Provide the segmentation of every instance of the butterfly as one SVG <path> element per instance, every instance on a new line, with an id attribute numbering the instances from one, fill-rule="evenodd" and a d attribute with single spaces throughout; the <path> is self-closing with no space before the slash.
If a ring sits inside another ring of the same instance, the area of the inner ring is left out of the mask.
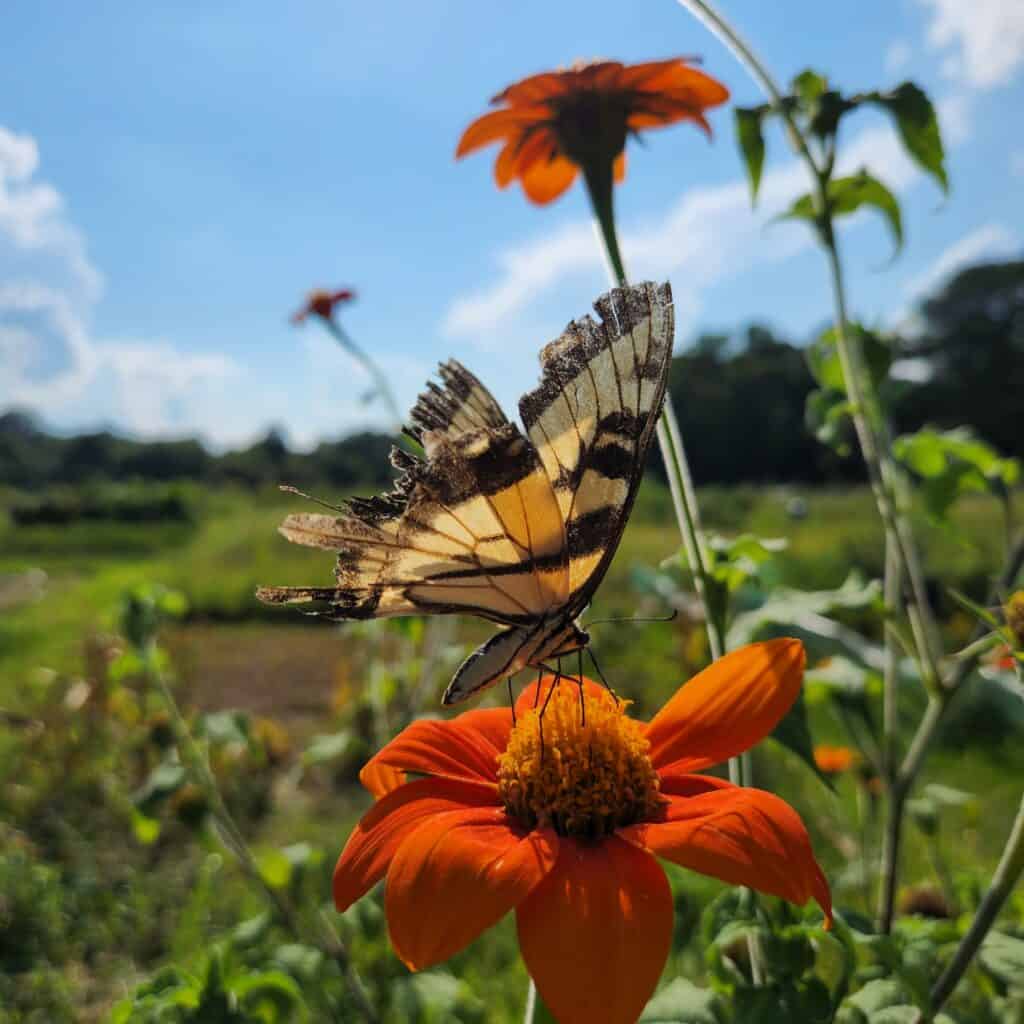
<path id="1" fill-rule="evenodd" d="M 443 704 L 456 704 L 520 671 L 586 648 L 591 639 L 577 622 L 608 568 L 630 513 L 665 396 L 674 326 L 670 286 L 647 283 L 612 290 L 593 303 L 601 322 L 587 316 L 575 321 L 540 353 L 540 385 L 520 398 L 519 409 L 525 433 L 507 419 L 494 397 L 475 376 L 453 359 L 439 366 L 440 383 L 430 382 L 412 410 L 409 434 L 423 446 L 422 459 L 396 446 L 390 460 L 401 473 L 390 494 L 349 500 L 339 515 L 291 514 L 279 530 L 291 542 L 338 552 L 335 587 L 261 587 L 256 595 L 267 604 L 301 604 L 332 620 L 353 620 L 406 615 L 463 613 L 479 616 L 503 627 L 462 663 L 444 693 Z"/>

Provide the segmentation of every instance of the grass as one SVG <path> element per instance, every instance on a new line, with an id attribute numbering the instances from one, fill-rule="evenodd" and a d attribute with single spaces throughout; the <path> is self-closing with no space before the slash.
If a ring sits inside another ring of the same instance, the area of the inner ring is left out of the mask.
<path id="1" fill-rule="evenodd" d="M 114 629 L 120 598 L 127 588 L 159 582 L 187 595 L 189 617 L 164 635 L 186 704 L 207 710 L 238 707 L 284 724 L 297 754 L 314 734 L 336 729 L 338 703 L 360 698 L 368 680 L 386 674 L 427 672 L 417 661 L 399 663 L 395 635 L 310 622 L 292 611 L 262 607 L 253 596 L 257 584 L 330 583 L 331 556 L 286 543 L 274 529 L 286 513 L 304 507 L 301 499 L 280 494 L 226 490 L 194 496 L 191 520 L 147 524 L 99 522 L 0 528 L 0 575 L 43 569 L 47 582 L 38 600 L 7 607 L 0 618 L 0 708 L 30 712 L 47 692 L 47 679 L 84 675 L 86 639 Z M 788 541 L 770 569 L 771 582 L 816 589 L 839 585 L 852 567 L 871 577 L 881 573 L 882 535 L 867 489 L 804 491 L 781 488 L 706 489 L 701 496 L 706 527 L 727 535 L 749 532 Z M 943 813 L 943 855 L 955 880 L 990 873 L 1005 837 L 1005 809 L 1017 798 L 1024 765 L 1019 747 L 993 732 L 962 746 L 937 749 L 926 778 L 976 794 L 966 806 Z M 769 742 L 756 753 L 757 782 L 782 794 L 803 812 L 841 906 L 868 911 L 861 888 L 848 870 L 863 838 L 851 823 L 871 814 L 869 802 L 850 775 L 831 793 L 795 758 Z M 644 718 L 707 658 L 700 624 L 678 620 L 674 623 L 595 626 L 595 647 L 616 688 L 636 702 L 635 711 Z M 210 858 L 194 850 L 182 858 L 177 885 L 185 902 L 155 901 L 149 941 L 157 956 L 169 954 L 183 960 L 256 907 L 235 874 L 226 888 L 206 870 Z M 345 783 L 298 788 L 284 775 L 286 798 L 274 801 L 273 812 L 253 826 L 253 839 L 261 848 L 306 841 L 323 848 L 328 868 L 366 798 Z M 674 555 L 679 545 L 667 492 L 645 483 L 616 557 L 587 617 L 635 616 L 649 605 L 630 585 L 634 566 L 655 565 Z M 1001 558 L 1002 520 L 998 509 L 978 499 L 961 502 L 951 529 L 920 522 L 928 575 L 977 594 Z M 524 985 L 509 921 L 494 934 L 475 944 L 452 965 L 456 977 L 477 981 L 476 991 L 497 993 L 515 1020 Z M 924 835 L 909 825 L 903 876 L 908 882 L 933 882 L 937 874 L 932 848 Z M 672 875 L 680 917 L 697 912 L 722 887 L 687 872 Z M 123 970 L 148 971 L 137 961 L 89 970 L 100 1009 L 124 986 Z M 446 641 L 463 652 L 489 635 L 489 625 L 460 617 Z M 812 710 L 812 728 L 818 741 L 845 742 L 839 723 L 825 707 Z M 422 680 L 424 692 L 440 694 L 452 668 L 450 656 Z M 674 955 L 685 959 L 689 976 L 700 972 L 701 954 L 692 941 Z M 935 590 L 950 630 L 961 628 L 941 593 Z M 141 879 L 135 898 L 142 917 L 151 895 Z"/>

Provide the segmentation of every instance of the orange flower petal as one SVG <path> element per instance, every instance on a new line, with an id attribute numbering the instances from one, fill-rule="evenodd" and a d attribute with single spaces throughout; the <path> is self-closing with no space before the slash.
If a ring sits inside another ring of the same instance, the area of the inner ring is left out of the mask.
<path id="1" fill-rule="evenodd" d="M 482 147 L 499 140 L 513 137 L 527 126 L 534 123 L 546 121 L 550 118 L 550 112 L 543 106 L 529 106 L 493 111 L 483 115 L 472 122 L 463 133 L 456 150 L 456 158 L 460 158 Z"/>
<path id="2" fill-rule="evenodd" d="M 539 679 L 527 685 L 520 693 L 515 704 L 516 714 L 521 715 L 534 708 L 540 708 L 548 696 L 555 679 L 553 675 L 544 675 Z M 608 692 L 603 686 L 583 676 L 584 699 L 591 698 L 598 698 Z M 577 676 L 562 676 L 559 687 L 578 688 Z"/>
<path id="3" fill-rule="evenodd" d="M 542 999 L 560 1024 L 634 1024 L 655 987 L 669 952 L 672 930 L 673 908 L 669 885 L 663 870 L 648 853 L 613 836 L 594 844 L 562 838 L 556 865 L 517 910 L 517 922 L 521 952 Z"/>
<path id="4" fill-rule="evenodd" d="M 367 763 L 359 773 L 359 779 L 363 786 L 377 799 L 396 789 L 406 781 L 404 773 L 387 765 L 381 764 Z"/>
<path id="5" fill-rule="evenodd" d="M 495 747 L 486 734 L 472 724 L 464 724 L 465 715 L 449 720 L 420 719 L 408 726 L 374 756 L 367 764 L 367 769 L 385 765 L 406 772 L 492 783 L 497 781 L 497 757 L 503 748 Z"/>
<path id="6" fill-rule="evenodd" d="M 660 771 L 670 765 L 675 773 L 698 770 L 723 761 L 748 749 L 770 733 L 798 697 L 806 659 L 803 644 L 797 639 L 783 638 L 745 646 L 720 658 L 679 690 L 647 726 L 652 764 Z"/>
<path id="7" fill-rule="evenodd" d="M 401 843 L 422 821 L 435 817 L 440 818 L 469 807 L 500 807 L 496 787 L 478 783 L 447 779 L 421 779 L 406 784 L 384 796 L 367 812 L 353 831 L 336 865 L 333 880 L 333 893 L 336 907 L 342 912 L 381 879 Z"/>
<path id="8" fill-rule="evenodd" d="M 805 826 L 797 813 L 781 799 L 765 791 L 728 786 L 693 797 L 670 797 L 664 821 L 639 824 L 621 829 L 619 835 L 679 865 L 735 885 L 743 885 L 802 905 L 813 896 L 826 915 L 826 927 L 830 927 L 832 914 L 829 886 L 816 861 Z"/>
<path id="9" fill-rule="evenodd" d="M 511 85 L 492 98 L 492 103 L 506 102 L 513 105 L 530 104 L 537 104 L 568 91 L 572 79 L 563 72 L 542 72 L 521 80 Z"/>
<path id="10" fill-rule="evenodd" d="M 670 58 L 663 60 L 645 62 L 624 67 L 619 76 L 619 83 L 621 87 L 631 89 L 643 88 L 665 72 L 681 63 L 682 58 Z"/>
<path id="11" fill-rule="evenodd" d="M 626 154 L 624 149 L 615 159 L 613 167 L 614 181 L 619 184 L 625 179 L 626 171 Z"/>
<path id="12" fill-rule="evenodd" d="M 561 156 L 556 156 L 550 161 L 543 163 L 536 162 L 523 170 L 520 176 L 524 191 L 529 199 L 537 205 L 544 205 L 559 197 L 571 186 L 577 175 L 577 166 L 566 158 Z"/>
<path id="13" fill-rule="evenodd" d="M 679 62 L 677 62 L 641 83 L 637 90 L 643 93 L 671 94 L 685 94 L 691 107 L 698 109 L 716 106 L 728 100 L 730 95 L 729 90 L 720 82 L 703 72 Z"/>
<path id="14" fill-rule="evenodd" d="M 493 747 L 496 753 L 502 753 L 507 746 L 513 723 L 511 707 L 475 709 L 461 713 L 456 720 L 460 727 L 476 732 Z"/>
<path id="15" fill-rule="evenodd" d="M 665 797 L 689 797 L 701 795 L 718 790 L 736 788 L 729 781 L 712 776 L 695 774 L 678 774 L 661 772 L 659 776 L 659 792 Z"/>
<path id="16" fill-rule="evenodd" d="M 412 971 L 425 968 L 451 957 L 527 897 L 556 863 L 559 839 L 551 830 L 513 829 L 503 809 L 474 808 L 433 819 L 421 825 L 400 846 L 387 873 L 385 905 L 391 942 L 400 958 Z"/>

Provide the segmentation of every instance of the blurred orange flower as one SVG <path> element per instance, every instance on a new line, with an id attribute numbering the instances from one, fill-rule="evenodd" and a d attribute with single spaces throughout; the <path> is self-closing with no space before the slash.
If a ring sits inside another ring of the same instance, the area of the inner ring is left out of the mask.
<path id="1" fill-rule="evenodd" d="M 798 640 L 784 639 L 744 647 L 719 660 L 686 685 L 646 725 L 627 716 L 626 706 L 590 680 L 543 678 L 525 689 L 516 703 L 514 723 L 508 709 L 475 709 L 448 720 L 417 720 L 369 761 L 361 778 L 380 799 L 354 830 L 334 870 L 334 901 L 343 911 L 386 875 L 385 906 L 391 941 L 400 958 L 414 971 L 446 960 L 515 908 L 521 952 L 545 1004 L 562 1024 L 634 1024 L 664 968 L 672 937 L 673 903 L 667 879 L 653 854 L 734 885 L 743 885 L 802 904 L 814 897 L 831 925 L 830 891 L 799 815 L 776 795 L 694 773 L 740 753 L 767 736 L 793 703 L 801 685 L 805 654 Z"/>
<path id="2" fill-rule="evenodd" d="M 848 747 L 842 746 L 819 745 L 814 748 L 814 760 L 820 771 L 826 774 L 839 774 L 847 771 L 857 763 L 858 755 Z"/>
<path id="3" fill-rule="evenodd" d="M 565 70 L 536 74 L 511 85 L 490 101 L 503 107 L 478 117 L 464 132 L 456 150 L 457 159 L 493 142 L 503 142 L 495 166 L 495 179 L 502 189 L 518 177 L 528 198 L 536 204 L 547 204 L 569 189 L 581 167 L 586 175 L 614 162 L 614 180 L 622 181 L 625 171 L 625 145 L 627 134 L 691 119 L 710 135 L 704 111 L 724 102 L 730 96 L 726 87 L 708 75 L 688 65 L 682 57 L 631 65 L 608 61 L 581 64 Z"/>
<path id="4" fill-rule="evenodd" d="M 303 307 L 294 313 L 291 318 L 292 324 L 302 324 L 308 316 L 315 315 L 327 321 L 332 320 L 335 307 L 341 303 L 351 301 L 355 298 L 355 292 L 350 289 L 340 289 L 336 291 L 330 291 L 317 289 L 310 292 Z"/>

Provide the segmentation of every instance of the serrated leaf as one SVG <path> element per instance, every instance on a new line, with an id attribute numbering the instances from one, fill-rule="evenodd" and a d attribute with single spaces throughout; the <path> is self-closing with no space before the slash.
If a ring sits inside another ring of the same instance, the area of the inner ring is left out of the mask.
<path id="1" fill-rule="evenodd" d="M 876 209 L 883 215 L 893 236 L 895 245 L 894 256 L 899 252 L 903 243 L 902 215 L 898 201 L 891 191 L 881 182 L 870 174 L 865 168 L 853 176 L 830 180 L 828 187 L 828 196 L 833 218 L 849 215 L 866 206 Z"/>
<path id="2" fill-rule="evenodd" d="M 933 105 L 925 92 L 912 82 L 906 81 L 893 90 L 886 92 L 873 92 L 864 97 L 867 101 L 879 106 L 893 116 L 901 140 L 906 150 L 915 163 L 936 180 L 944 192 L 948 193 L 949 185 L 944 162 L 944 150 L 939 122 Z"/>
<path id="3" fill-rule="evenodd" d="M 755 206 L 763 169 L 765 154 L 765 143 L 763 133 L 763 120 L 766 110 L 762 107 L 755 108 L 735 108 L 734 113 L 737 138 L 750 182 L 751 204 Z"/>

